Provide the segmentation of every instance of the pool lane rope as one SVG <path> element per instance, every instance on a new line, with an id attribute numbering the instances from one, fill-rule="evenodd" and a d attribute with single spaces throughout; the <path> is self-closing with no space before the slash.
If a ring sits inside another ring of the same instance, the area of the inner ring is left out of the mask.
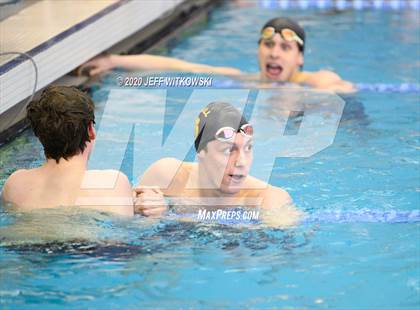
<path id="1" fill-rule="evenodd" d="M 310 9 L 328 9 L 345 10 L 349 9 L 360 10 L 370 9 L 383 10 L 420 10 L 420 0 L 259 0 L 257 5 L 261 8 L 272 9 L 280 8 L 281 9 L 299 9 L 303 10 Z"/>
<path id="2" fill-rule="evenodd" d="M 351 211 L 329 210 L 318 211 L 306 214 L 306 215 L 302 222 L 303 224 L 320 223 L 326 224 L 331 223 L 386 223 L 390 224 L 405 223 L 420 223 L 420 210 L 386 210 L 388 211 L 378 210 L 362 209 Z M 226 219 L 220 218 L 212 220 L 198 219 L 198 213 L 179 214 L 169 211 L 168 219 L 176 220 L 182 218 L 189 218 L 196 222 L 211 223 L 227 225 L 259 224 L 262 221 L 253 219 Z M 229 208 L 225 211 L 245 211 L 240 207 L 235 208 Z"/>
<path id="3" fill-rule="evenodd" d="M 416 223 L 420 222 L 420 210 L 391 210 L 387 211 L 363 209 L 364 210 L 348 211 L 333 211 L 335 210 L 313 212 L 303 221 L 311 223 L 315 222 L 332 223 L 351 223 L 355 222 L 360 223 Z"/>
<path id="4" fill-rule="evenodd" d="M 355 83 L 356 89 L 361 92 L 367 92 L 390 93 L 420 93 L 420 84 L 410 83 L 400 83 L 402 84 L 394 83 Z M 242 83 L 238 81 L 230 80 L 213 80 L 212 87 L 215 88 L 229 89 L 230 88 L 248 88 L 248 85 Z M 272 83 L 272 87 L 287 86 L 291 86 L 294 84 L 284 83 Z"/>
<path id="5" fill-rule="evenodd" d="M 358 90 L 361 91 L 379 92 L 381 93 L 385 92 L 402 93 L 419 93 L 420 91 L 420 85 L 418 84 L 403 83 L 401 84 L 391 84 L 379 83 L 375 84 L 359 83 L 355 84 L 355 85 Z"/>

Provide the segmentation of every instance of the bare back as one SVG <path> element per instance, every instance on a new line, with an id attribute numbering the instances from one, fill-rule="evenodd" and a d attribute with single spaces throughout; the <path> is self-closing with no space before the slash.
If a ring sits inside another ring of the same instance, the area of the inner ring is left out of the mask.
<path id="1" fill-rule="evenodd" d="M 19 170 L 12 174 L 7 181 L 3 189 L 3 199 L 7 202 L 12 204 L 15 209 L 22 211 L 26 211 L 43 208 L 52 208 L 60 206 L 77 206 L 126 215 L 133 215 L 132 193 L 130 183 L 125 175 L 115 170 L 107 170 L 73 171 L 64 173 L 58 169 L 55 171 L 46 171 L 43 166 L 35 169 L 25 170 Z M 87 179 L 90 186 L 83 186 Z M 102 185 L 107 183 L 107 187 Z"/>

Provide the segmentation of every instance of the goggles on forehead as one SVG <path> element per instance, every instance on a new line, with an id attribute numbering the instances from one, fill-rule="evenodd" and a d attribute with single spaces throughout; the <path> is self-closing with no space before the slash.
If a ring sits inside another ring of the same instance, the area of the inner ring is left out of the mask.
<path id="1" fill-rule="evenodd" d="M 273 27 L 270 26 L 265 28 L 261 31 L 261 39 L 270 39 L 277 33 L 279 33 L 282 38 L 287 41 L 295 41 L 303 47 L 304 43 L 302 39 L 292 30 L 288 28 L 284 28 L 278 31 Z"/>
<path id="2" fill-rule="evenodd" d="M 253 134 L 253 128 L 251 124 L 245 124 L 240 127 L 239 131 L 238 131 L 231 127 L 223 127 L 218 130 L 215 135 L 216 140 L 221 141 L 223 142 L 232 140 L 234 136 L 237 132 L 239 132 L 246 137 L 251 138 L 252 138 Z"/>

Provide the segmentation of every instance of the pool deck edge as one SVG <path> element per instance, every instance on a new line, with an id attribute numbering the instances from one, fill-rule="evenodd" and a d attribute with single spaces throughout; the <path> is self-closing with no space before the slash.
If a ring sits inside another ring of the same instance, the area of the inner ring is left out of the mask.
<path id="1" fill-rule="evenodd" d="M 208 0 L 192 1 L 179 0 L 147 2 L 147 8 L 141 5 L 145 2 L 121 0 L 97 12 L 98 16 L 92 15 L 84 21 L 75 24 L 73 29 L 67 29 L 45 42 L 40 43 L 37 48 L 23 52 L 30 55 L 31 59 L 26 59 L 19 57 L 0 65 L 3 70 L 0 73 L 0 145 L 6 143 L 27 126 L 25 108 L 32 96 L 37 96 L 42 89 L 52 83 L 64 85 L 79 85 L 86 82 L 87 78 L 76 78 L 68 75 L 72 70 L 92 57 L 105 51 L 115 53 L 127 53 L 134 48 L 138 51 L 148 49 L 168 35 L 166 29 L 171 28 L 176 30 L 198 11 L 205 11 L 217 1 Z M 34 62 L 39 76 L 35 80 L 35 73 Z M 139 9 L 146 18 L 139 18 Z M 33 93 L 35 81 L 35 93 Z"/>

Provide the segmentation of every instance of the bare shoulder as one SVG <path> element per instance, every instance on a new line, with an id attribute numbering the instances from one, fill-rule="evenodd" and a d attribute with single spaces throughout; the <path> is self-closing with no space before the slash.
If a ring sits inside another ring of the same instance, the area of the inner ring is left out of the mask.
<path id="1" fill-rule="evenodd" d="M 260 194 L 258 195 L 264 199 L 263 203 L 263 207 L 266 208 L 281 206 L 293 202 L 288 192 L 281 188 L 269 184 L 255 177 L 249 176 L 245 185 L 247 188 L 258 191 Z"/>
<path id="2" fill-rule="evenodd" d="M 263 213 L 263 222 L 267 225 L 272 227 L 287 228 L 292 227 L 298 224 L 301 220 L 304 215 L 293 203 L 292 199 L 288 193 L 284 190 L 278 187 L 274 186 L 270 186 L 267 190 L 264 198 Z"/>
<path id="3" fill-rule="evenodd" d="M 318 70 L 320 71 L 312 72 L 305 72 L 306 76 L 306 83 L 315 85 L 328 84 L 334 83 L 340 81 L 341 79 L 339 75 L 331 71 L 327 70 Z"/>
<path id="4" fill-rule="evenodd" d="M 320 70 L 316 72 L 315 71 L 315 76 L 327 79 L 334 80 L 341 80 L 340 76 L 336 73 L 332 71 L 326 70 Z"/>
<path id="5" fill-rule="evenodd" d="M 266 200 L 271 204 L 276 204 L 276 206 L 283 206 L 292 203 L 292 199 L 288 192 L 282 188 L 270 185 L 269 185 L 266 191 L 265 190 L 264 201 L 264 205 L 266 204 Z"/>
<path id="6" fill-rule="evenodd" d="M 244 184 L 244 188 L 252 189 L 257 190 L 264 190 L 268 188 L 269 186 L 269 184 L 255 177 L 248 175 Z"/>
<path id="7" fill-rule="evenodd" d="M 15 198 L 19 196 L 21 192 L 23 192 L 26 186 L 25 185 L 28 181 L 29 176 L 30 178 L 30 170 L 24 169 L 19 169 L 11 174 L 7 179 L 3 187 L 2 192 L 2 196 L 5 201 L 10 202 L 14 202 Z"/>
<path id="8" fill-rule="evenodd" d="M 107 170 L 90 170 L 86 171 L 82 184 L 82 189 L 93 190 L 112 190 L 111 193 L 125 191 L 132 188 L 130 182 L 125 174 L 120 171 L 116 170 L 109 169 Z"/>
<path id="9" fill-rule="evenodd" d="M 151 186 L 157 186 L 161 188 L 166 188 L 168 185 L 177 174 L 180 168 L 185 167 L 187 164 L 175 158 L 167 157 L 168 158 L 163 158 L 155 162 L 151 165 L 149 167 L 146 171 L 142 176 L 139 183 L 142 185 Z"/>
<path id="10" fill-rule="evenodd" d="M 357 91 L 356 87 L 350 82 L 342 79 L 339 75 L 331 71 L 325 70 L 320 70 L 320 71 L 309 73 L 308 71 L 306 74 L 307 77 L 304 82 L 309 85 L 321 89 L 331 91 L 339 93 L 351 93 Z"/>
<path id="11" fill-rule="evenodd" d="M 275 194 L 280 195 L 278 194 L 287 195 L 289 194 L 284 190 L 278 187 L 272 185 L 257 178 L 252 176 L 248 176 L 247 180 L 245 185 L 249 188 L 258 189 L 265 189 L 264 193 L 269 194 Z"/>
<path id="12" fill-rule="evenodd" d="M 7 179 L 5 185 L 6 187 L 6 184 L 12 184 L 26 178 L 30 173 L 31 170 L 27 169 L 19 169 L 12 173 Z"/>
<path id="13" fill-rule="evenodd" d="M 178 169 L 181 164 L 183 163 L 182 161 L 172 157 L 165 157 L 167 158 L 163 158 L 155 162 L 150 166 L 151 168 L 156 170 L 157 171 L 166 171 L 166 169 L 171 169 L 169 170 Z"/>
<path id="14" fill-rule="evenodd" d="M 125 174 L 117 170 L 87 170 L 81 185 L 81 192 L 76 201 L 76 205 L 108 212 L 131 216 L 133 213 L 132 188 L 129 180 Z"/>
<path id="15" fill-rule="evenodd" d="M 86 175 L 90 177 L 114 177 L 125 176 L 126 178 L 125 174 L 118 170 L 112 169 L 106 169 L 104 170 L 88 170 L 86 171 Z"/>

